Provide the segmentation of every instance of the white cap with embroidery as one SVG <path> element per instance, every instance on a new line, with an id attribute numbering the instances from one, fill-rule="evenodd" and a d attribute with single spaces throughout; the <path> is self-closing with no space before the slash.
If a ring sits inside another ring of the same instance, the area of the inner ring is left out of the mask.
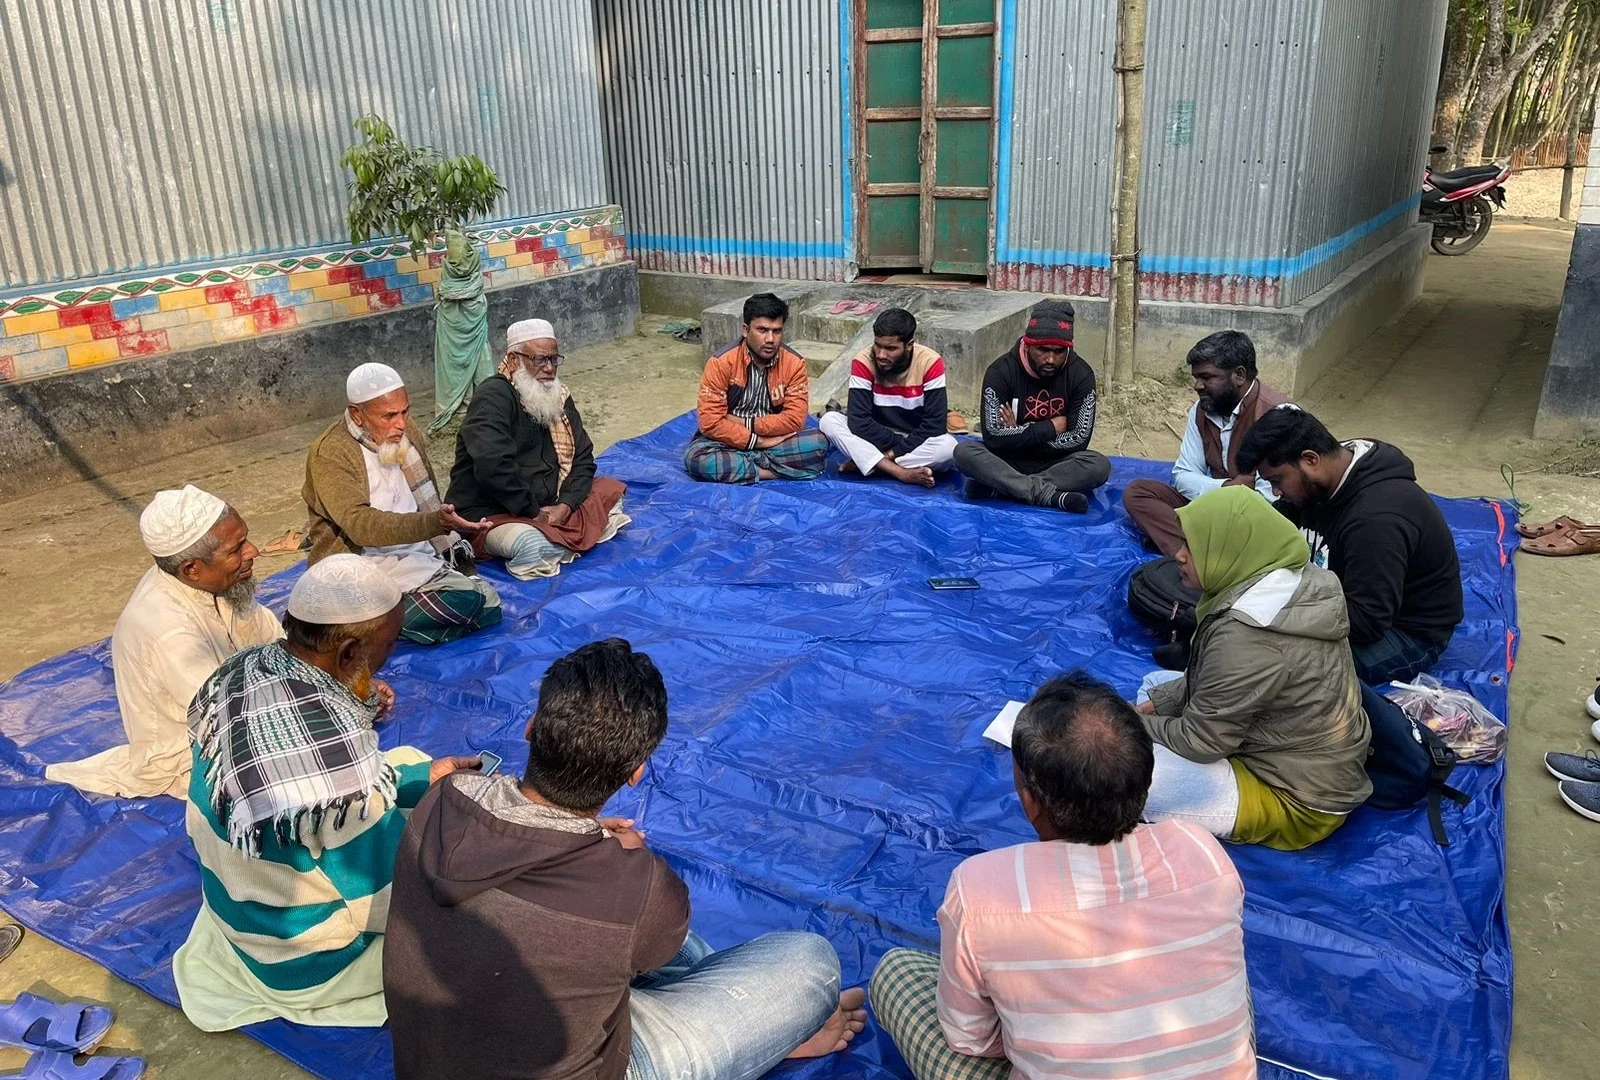
<path id="1" fill-rule="evenodd" d="M 360 365 L 351 372 L 347 379 L 347 401 L 351 404 L 362 404 L 404 387 L 403 379 L 394 368 L 384 364 L 374 362 Z"/>
<path id="2" fill-rule="evenodd" d="M 331 555 L 309 567 L 293 586 L 286 607 L 288 614 L 303 622 L 325 625 L 345 625 L 363 622 L 384 616 L 402 602 L 402 592 L 376 563 L 359 555 L 346 553 Z"/>
<path id="3" fill-rule="evenodd" d="M 140 533 L 147 550 L 155 557 L 165 557 L 179 554 L 207 535 L 228 508 L 223 500 L 192 485 L 181 488 L 158 491 L 141 514 L 139 522 Z"/>

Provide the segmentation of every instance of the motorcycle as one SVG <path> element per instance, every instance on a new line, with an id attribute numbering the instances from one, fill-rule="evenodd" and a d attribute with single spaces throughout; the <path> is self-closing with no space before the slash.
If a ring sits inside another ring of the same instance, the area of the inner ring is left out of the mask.
<path id="1" fill-rule="evenodd" d="M 1431 244 L 1434 251 L 1447 256 L 1463 255 L 1480 244 L 1490 231 L 1494 207 L 1505 209 L 1504 182 L 1512 175 L 1509 165 L 1491 163 L 1435 173 L 1430 166 L 1425 168 L 1419 220 L 1431 224 L 1433 230 Z M 1436 145 L 1430 148 L 1430 155 L 1447 152 L 1448 146 Z"/>

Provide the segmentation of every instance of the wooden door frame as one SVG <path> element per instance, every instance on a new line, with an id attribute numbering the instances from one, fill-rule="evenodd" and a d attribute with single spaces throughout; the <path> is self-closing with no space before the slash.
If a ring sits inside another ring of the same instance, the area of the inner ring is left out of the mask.
<path id="1" fill-rule="evenodd" d="M 861 266 L 869 238 L 868 187 L 875 186 L 881 195 L 919 194 L 918 262 L 924 273 L 930 272 L 933 260 L 934 198 L 972 197 L 979 188 L 936 187 L 938 119 L 987 119 L 989 123 L 990 179 L 987 192 L 989 225 L 987 239 L 986 280 L 995 263 L 995 221 L 998 173 L 996 156 L 1001 54 L 1000 0 L 996 0 L 996 19 L 990 22 L 938 26 L 940 0 L 924 0 L 923 26 L 870 31 L 866 26 L 868 0 L 844 0 L 852 4 L 851 83 L 853 100 L 847 103 L 857 144 L 851 150 L 856 180 L 853 198 L 855 220 L 860 224 L 857 238 L 856 265 Z M 914 117 L 909 109 L 874 109 L 873 120 L 919 120 L 919 183 L 869 185 L 866 47 L 869 42 L 918 41 L 922 43 L 922 101 Z M 948 38 L 979 37 L 992 36 L 995 55 L 995 70 L 990 107 L 937 107 L 937 40 Z"/>

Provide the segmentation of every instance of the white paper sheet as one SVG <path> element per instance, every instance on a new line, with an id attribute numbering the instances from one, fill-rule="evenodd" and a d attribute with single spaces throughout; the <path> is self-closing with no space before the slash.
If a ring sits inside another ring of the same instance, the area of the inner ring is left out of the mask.
<path id="1" fill-rule="evenodd" d="M 983 736 L 1008 748 L 1010 747 L 1015 720 L 1026 703 L 1009 700 L 983 732 Z"/>

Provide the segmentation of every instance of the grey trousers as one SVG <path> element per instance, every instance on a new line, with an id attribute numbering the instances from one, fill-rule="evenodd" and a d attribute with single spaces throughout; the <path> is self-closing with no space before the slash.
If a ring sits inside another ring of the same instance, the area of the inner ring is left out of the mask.
<path id="1" fill-rule="evenodd" d="M 993 489 L 999 495 L 1034 505 L 1045 505 L 1059 492 L 1070 491 L 1088 494 L 1108 481 L 1112 468 L 1110 460 L 1104 455 L 1089 448 L 1074 452 L 1042 470 L 1031 474 L 1022 472 L 1006 460 L 976 441 L 962 441 L 954 453 L 955 466 L 968 478 Z"/>

